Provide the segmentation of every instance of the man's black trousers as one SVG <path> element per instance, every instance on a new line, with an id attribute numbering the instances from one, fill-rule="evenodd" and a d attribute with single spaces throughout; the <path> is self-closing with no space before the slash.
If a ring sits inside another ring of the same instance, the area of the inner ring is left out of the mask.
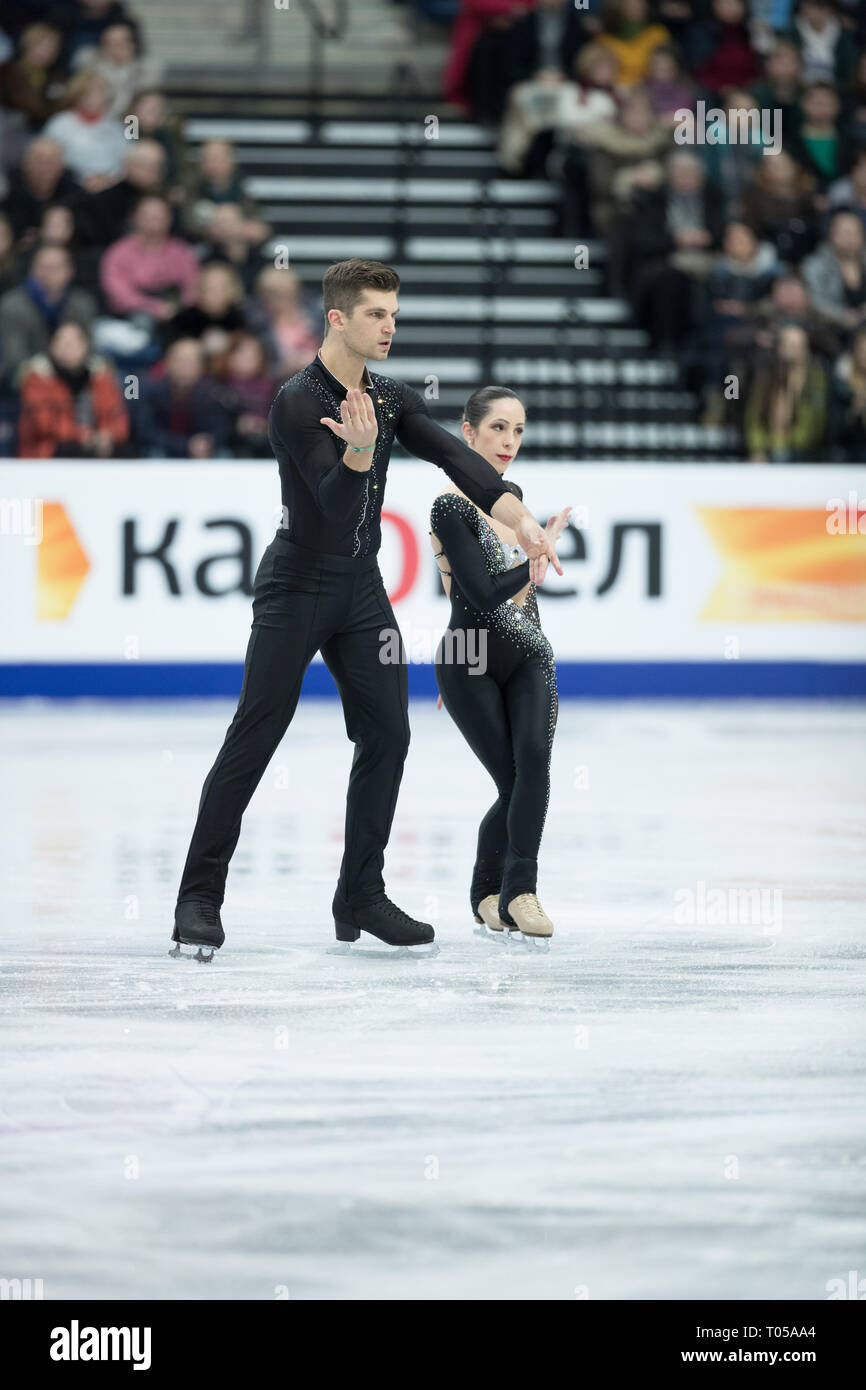
<path id="1" fill-rule="evenodd" d="M 223 903 L 228 866 L 239 837 L 242 816 L 294 714 L 307 666 L 320 650 L 341 696 L 347 735 L 356 744 L 347 793 L 344 852 L 337 892 L 348 905 L 360 906 L 384 892 L 383 865 L 410 736 L 406 655 L 375 555 L 358 558 L 326 555 L 301 548 L 278 533 L 264 553 L 254 581 L 253 619 L 239 703 L 219 753 L 203 785 L 198 813 L 177 900 L 197 898 Z M 379 660 L 399 651 L 401 660 Z"/>

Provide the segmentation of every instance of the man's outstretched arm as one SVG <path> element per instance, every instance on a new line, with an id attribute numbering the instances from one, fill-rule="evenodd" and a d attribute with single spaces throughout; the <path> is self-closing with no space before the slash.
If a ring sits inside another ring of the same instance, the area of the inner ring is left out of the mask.
<path id="1" fill-rule="evenodd" d="M 407 451 L 442 468 L 466 496 L 486 513 L 515 531 L 519 542 L 530 561 L 530 576 L 534 583 L 542 583 L 548 562 L 552 562 L 558 574 L 563 573 L 553 544 L 527 508 L 504 484 L 498 471 L 478 453 L 433 420 L 420 395 L 410 387 L 404 387 L 404 405 L 395 434 Z"/>

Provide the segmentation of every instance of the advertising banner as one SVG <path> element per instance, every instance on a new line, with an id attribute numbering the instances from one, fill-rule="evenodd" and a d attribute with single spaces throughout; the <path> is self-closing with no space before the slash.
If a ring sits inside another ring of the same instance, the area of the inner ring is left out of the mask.
<path id="1" fill-rule="evenodd" d="M 664 465 L 517 463 L 512 472 L 539 521 L 571 505 L 571 524 L 557 543 L 564 575 L 550 571 L 538 595 L 542 624 L 556 652 L 562 693 L 764 693 L 858 693 L 866 666 L 866 470 L 844 466 Z M 273 462 L 52 462 L 6 462 L 0 496 L 0 576 L 3 598 L 0 688 L 8 694 L 204 694 L 236 689 L 250 628 L 252 583 L 261 554 L 281 520 L 278 475 Z M 432 689 L 430 663 L 450 613 L 430 548 L 430 505 L 451 480 L 431 464 L 395 459 L 389 468 L 379 563 L 414 671 L 413 689 Z M 319 678 L 312 672 L 304 690 L 313 691 Z M 334 687 L 323 669 L 322 692 Z"/>

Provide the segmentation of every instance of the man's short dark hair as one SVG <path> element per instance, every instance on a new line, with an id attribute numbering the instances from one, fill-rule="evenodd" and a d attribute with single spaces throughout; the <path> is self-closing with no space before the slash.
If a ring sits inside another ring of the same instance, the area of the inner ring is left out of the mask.
<path id="1" fill-rule="evenodd" d="M 323 277 L 323 296 L 325 317 L 333 307 L 350 316 L 361 299 L 366 289 L 390 292 L 399 291 L 400 279 L 396 271 L 382 262 L 360 258 L 352 258 L 331 265 Z"/>

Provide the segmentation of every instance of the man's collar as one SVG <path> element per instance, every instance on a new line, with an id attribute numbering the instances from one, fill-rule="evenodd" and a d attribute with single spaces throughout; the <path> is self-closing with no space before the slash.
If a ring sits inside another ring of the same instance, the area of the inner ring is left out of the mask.
<path id="1" fill-rule="evenodd" d="M 341 393 L 344 399 L 348 389 L 327 367 L 321 358 L 321 354 L 317 352 L 316 363 L 326 376 L 336 393 Z M 368 390 L 373 390 L 373 382 L 365 362 L 361 389 Z"/>

